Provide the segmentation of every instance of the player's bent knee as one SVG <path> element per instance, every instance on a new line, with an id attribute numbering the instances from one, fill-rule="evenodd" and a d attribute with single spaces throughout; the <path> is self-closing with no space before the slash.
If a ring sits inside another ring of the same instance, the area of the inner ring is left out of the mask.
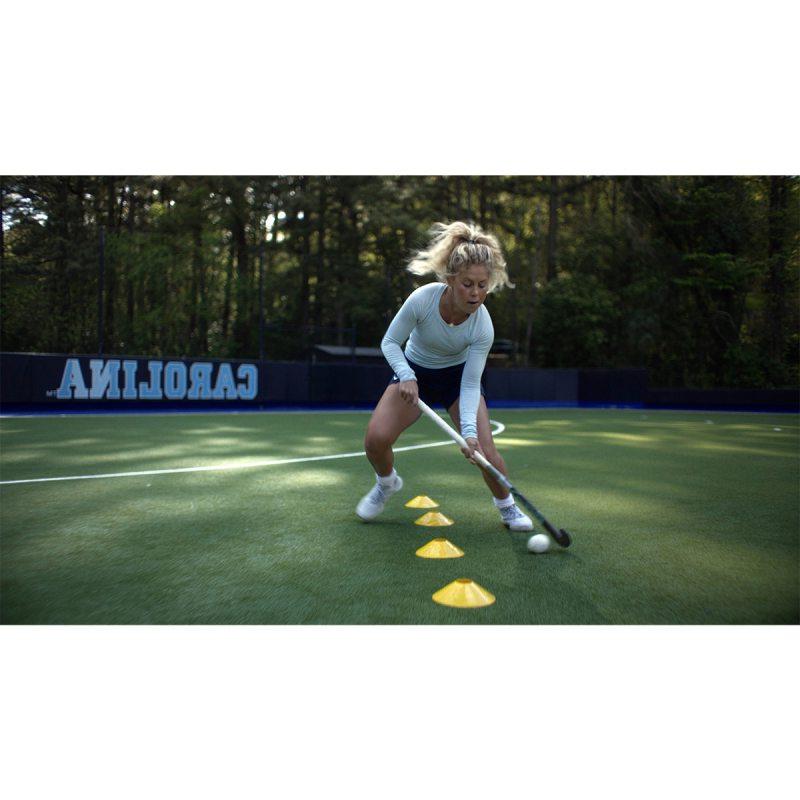
<path id="1" fill-rule="evenodd" d="M 393 440 L 389 437 L 379 432 L 374 432 L 368 431 L 368 432 L 365 438 L 365 450 L 369 453 L 377 453 L 384 452 L 392 447 Z"/>

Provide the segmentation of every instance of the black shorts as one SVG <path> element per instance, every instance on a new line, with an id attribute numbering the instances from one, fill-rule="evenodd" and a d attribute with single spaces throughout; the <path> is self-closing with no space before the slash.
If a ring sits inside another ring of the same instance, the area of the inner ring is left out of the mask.
<path id="1" fill-rule="evenodd" d="M 420 398 L 429 405 L 440 405 L 447 409 L 460 397 L 461 382 L 464 364 L 435 369 L 418 366 L 406 357 L 407 362 L 416 375 Z M 482 373 L 480 383 L 480 393 L 485 399 L 486 395 L 484 380 L 485 373 Z M 390 383 L 400 383 L 399 378 L 395 375 Z"/>

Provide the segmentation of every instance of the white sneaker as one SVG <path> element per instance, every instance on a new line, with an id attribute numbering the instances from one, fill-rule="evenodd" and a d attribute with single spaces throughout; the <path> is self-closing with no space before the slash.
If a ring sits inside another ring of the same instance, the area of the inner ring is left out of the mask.
<path id="1" fill-rule="evenodd" d="M 356 515 L 364 521 L 369 521 L 375 518 L 383 511 L 385 504 L 389 498 L 403 487 L 403 479 L 397 475 L 393 486 L 388 487 L 382 486 L 377 480 L 374 487 L 361 499 L 356 508 Z"/>
<path id="2" fill-rule="evenodd" d="M 533 530 L 533 525 L 532 520 L 519 509 L 516 504 L 512 504 L 506 507 L 497 509 L 501 515 L 503 523 L 506 527 L 513 531 L 529 531 Z"/>

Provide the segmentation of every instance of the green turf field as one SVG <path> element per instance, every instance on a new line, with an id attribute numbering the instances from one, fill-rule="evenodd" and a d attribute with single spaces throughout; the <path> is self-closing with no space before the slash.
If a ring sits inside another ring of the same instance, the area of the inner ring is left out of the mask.
<path id="1" fill-rule="evenodd" d="M 406 483 L 377 522 L 362 524 L 352 510 L 374 478 L 363 456 L 318 461 L 318 457 L 361 451 L 367 413 L 300 413 L 45 417 L 0 419 L 0 481 L 174 469 L 304 458 L 313 460 L 274 466 L 0 485 L 1 621 L 6 624 L 753 624 L 798 623 L 798 522 L 798 415 L 537 409 L 492 411 L 491 418 L 507 426 L 497 439 L 513 480 L 555 524 L 573 532 L 574 546 L 535 557 L 526 551 L 526 534 L 511 534 L 502 527 L 479 475 L 452 444 L 397 453 L 397 466 Z M 497 596 L 494 606 L 456 610 L 433 603 L 430 595 L 460 576 L 470 578 Z M 417 494 L 430 495 L 455 525 L 429 529 L 413 523 L 423 512 L 402 505 Z M 431 560 L 415 557 L 416 548 L 442 535 L 466 552 L 462 559 Z M 445 437 L 423 418 L 399 440 L 397 447 L 442 442 Z"/>

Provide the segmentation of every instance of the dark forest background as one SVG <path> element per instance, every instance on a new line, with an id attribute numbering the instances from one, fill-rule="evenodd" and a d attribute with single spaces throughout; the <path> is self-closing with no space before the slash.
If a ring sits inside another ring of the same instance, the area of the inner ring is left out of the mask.
<path id="1" fill-rule="evenodd" d="M 505 340 L 508 365 L 547 367 L 644 367 L 653 387 L 785 387 L 798 385 L 798 230 L 800 219 L 800 184 L 794 177 L 433 176 L 258 176 L 41 176 L 0 178 L 2 213 L 0 280 L 0 346 L 5 351 L 135 355 L 304 359 L 313 343 L 377 346 L 388 322 L 410 290 L 420 282 L 403 269 L 412 251 L 425 245 L 432 222 L 472 219 L 500 238 L 516 288 L 489 297 L 497 340 Z"/>

